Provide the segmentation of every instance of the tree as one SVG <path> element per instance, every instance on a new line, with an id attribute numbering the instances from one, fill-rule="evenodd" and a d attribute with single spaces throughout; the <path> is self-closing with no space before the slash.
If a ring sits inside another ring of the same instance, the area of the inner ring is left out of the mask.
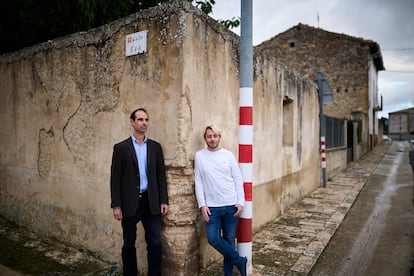
<path id="1" fill-rule="evenodd" d="M 44 41 L 81 31 L 87 31 L 93 28 L 109 23 L 113 21 L 144 9 L 174 0 L 147 0 L 143 1 L 135 0 L 28 0 L 4 0 L 0 9 L 0 53 L 4 53 L 12 51 Z M 215 0 L 187 0 L 207 14 L 210 14 L 215 3 Z M 237 27 L 240 23 L 240 19 L 234 18 L 230 20 L 219 21 L 221 25 L 228 28 Z"/>

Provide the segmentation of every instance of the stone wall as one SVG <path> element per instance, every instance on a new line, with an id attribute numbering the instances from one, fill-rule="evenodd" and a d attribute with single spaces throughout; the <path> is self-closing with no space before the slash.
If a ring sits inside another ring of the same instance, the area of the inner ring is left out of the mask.
<path id="1" fill-rule="evenodd" d="M 353 37 L 343 34 L 332 33 L 321 29 L 308 26 L 303 24 L 299 24 L 285 32 L 278 35 L 268 41 L 264 42 L 258 46 L 261 49 L 269 52 L 281 62 L 288 65 L 293 68 L 304 76 L 312 80 L 316 80 L 316 75 L 320 72 L 325 76 L 334 93 L 334 103 L 324 105 L 324 113 L 329 116 L 337 118 L 352 119 L 352 112 L 360 112 L 367 113 L 368 109 L 368 62 L 371 58 L 370 51 L 370 45 L 374 42 Z"/>
<path id="2" fill-rule="evenodd" d="M 204 146 L 202 132 L 207 124 L 217 124 L 223 131 L 222 144 L 237 156 L 238 142 L 239 38 L 231 32 L 220 29 L 215 21 L 186 3 L 175 3 L 157 7 L 119 20 L 88 32 L 75 34 L 0 56 L 0 79 L 1 91 L 0 118 L 2 122 L 0 141 L 1 152 L 0 165 L 0 215 L 67 243 L 93 251 L 108 261 L 119 262 L 122 243 L 121 225 L 111 217 L 109 186 L 110 166 L 113 145 L 131 134 L 128 116 L 134 108 L 144 107 L 149 111 L 150 123 L 148 135 L 163 145 L 169 185 L 170 213 L 165 217 L 162 235 L 164 248 L 164 272 L 168 275 L 197 275 L 200 267 L 204 267 L 219 257 L 206 242 L 194 195 L 193 162 L 195 152 Z M 293 203 L 317 187 L 319 156 L 318 131 L 319 127 L 317 94 L 314 84 L 257 51 L 254 57 L 254 69 L 253 228 L 257 229 L 278 216 Z M 125 57 L 125 35 L 148 29 L 147 53 Z M 139 226 L 137 246 L 140 272 L 146 271 L 145 243 L 143 239 L 143 230 Z"/>
<path id="3" fill-rule="evenodd" d="M 319 71 L 323 74 L 333 91 L 334 103 L 324 103 L 324 114 L 331 117 L 359 122 L 359 126 L 363 126 L 360 130 L 358 143 L 354 144 L 355 152 L 354 160 L 358 159 L 375 145 L 376 138 L 378 134 L 377 117 L 373 111 L 378 105 L 377 78 L 379 70 L 384 70 L 382 62 L 381 52 L 377 43 L 373 41 L 342 34 L 335 33 L 303 24 L 299 24 L 256 46 L 264 51 L 311 80 L 315 80 Z M 342 151 L 341 165 L 338 167 L 343 167 L 347 164 L 345 151 L 338 147 L 339 155 Z M 327 158 L 329 163 L 329 154 Z"/>

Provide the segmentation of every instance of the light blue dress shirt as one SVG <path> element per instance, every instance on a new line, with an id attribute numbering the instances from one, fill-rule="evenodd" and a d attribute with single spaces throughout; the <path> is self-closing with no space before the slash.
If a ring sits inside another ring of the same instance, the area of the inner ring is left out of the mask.
<path id="1" fill-rule="evenodd" d="M 145 137 L 143 142 L 144 143 L 140 144 L 138 142 L 132 134 L 131 137 L 135 151 L 138 162 L 138 168 L 140 176 L 140 192 L 146 192 L 148 188 L 147 166 L 147 137 Z"/>

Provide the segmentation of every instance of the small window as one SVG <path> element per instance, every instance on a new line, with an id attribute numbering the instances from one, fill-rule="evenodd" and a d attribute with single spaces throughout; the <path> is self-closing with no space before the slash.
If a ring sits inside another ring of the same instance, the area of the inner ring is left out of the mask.
<path id="1" fill-rule="evenodd" d="M 295 47 L 295 42 L 290 42 L 289 45 L 292 49 L 293 48 Z"/>

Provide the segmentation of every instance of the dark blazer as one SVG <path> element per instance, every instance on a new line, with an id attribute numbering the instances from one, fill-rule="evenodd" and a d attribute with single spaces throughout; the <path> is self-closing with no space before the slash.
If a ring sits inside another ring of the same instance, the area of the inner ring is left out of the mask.
<path id="1" fill-rule="evenodd" d="M 111 208 L 117 207 L 121 207 L 123 216 L 130 217 L 134 215 L 138 207 L 140 178 L 138 168 L 138 163 L 131 137 L 128 137 L 126 140 L 114 145 L 112 159 L 110 184 L 111 190 Z M 160 214 L 160 204 L 168 204 L 168 195 L 164 159 L 162 149 L 160 144 L 153 140 L 147 139 L 147 165 L 148 187 L 148 196 L 151 213 L 154 215 Z"/>

